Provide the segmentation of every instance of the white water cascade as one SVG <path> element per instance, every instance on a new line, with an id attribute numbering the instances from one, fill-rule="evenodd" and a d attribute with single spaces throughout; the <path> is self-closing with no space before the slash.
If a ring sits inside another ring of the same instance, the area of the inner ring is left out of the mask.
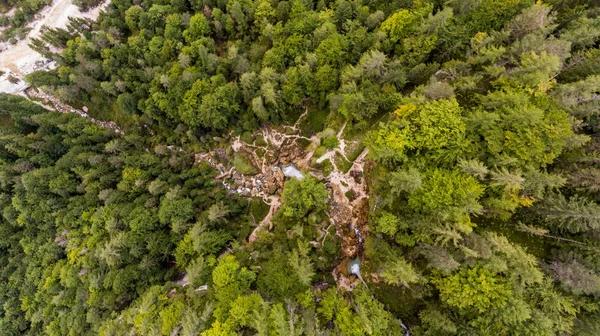
<path id="1" fill-rule="evenodd" d="M 299 179 L 300 180 L 304 178 L 304 176 L 296 167 L 293 163 L 289 163 L 291 164 L 288 166 L 280 166 L 281 169 L 284 175 L 288 177 L 294 177 Z"/>

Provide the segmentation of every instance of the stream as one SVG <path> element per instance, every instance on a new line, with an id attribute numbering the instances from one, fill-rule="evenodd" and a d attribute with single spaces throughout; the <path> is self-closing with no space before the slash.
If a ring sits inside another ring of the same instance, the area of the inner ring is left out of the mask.
<path id="1" fill-rule="evenodd" d="M 280 168 L 286 177 L 295 178 L 302 180 L 305 176 L 296 168 L 295 164 L 292 163 L 287 166 L 285 166 L 281 165 Z"/>
<path id="2" fill-rule="evenodd" d="M 354 259 L 361 253 L 367 228 L 366 223 L 369 197 L 366 182 L 362 176 L 364 172 L 365 158 L 368 152 L 365 148 L 352 163 L 351 168 L 345 173 L 337 166 L 334 158 L 337 153 L 347 160 L 346 152 L 348 146 L 342 136 L 346 123 L 337 133 L 339 143 L 337 147 L 329 149 L 319 157 L 314 157 L 315 151 L 320 145 L 321 139 L 318 134 L 309 138 L 301 135 L 298 123 L 308 114 L 306 109 L 293 126 L 282 126 L 278 128 L 265 126 L 255 132 L 254 136 L 263 140 L 257 144 L 256 140 L 251 143 L 242 142 L 239 136 L 229 135 L 234 156 L 244 154 L 257 169 L 259 173 L 252 175 L 244 175 L 228 164 L 231 158 L 218 150 L 196 154 L 196 162 L 205 161 L 219 172 L 218 178 L 227 190 L 245 197 L 259 197 L 269 206 L 269 212 L 260 222 L 248 238 L 249 243 L 254 242 L 262 231 L 272 228 L 271 218 L 281 205 L 280 195 L 286 178 L 303 179 L 307 173 L 314 176 L 328 187 L 330 196 L 329 219 L 336 229 L 336 235 L 341 238 L 343 255 L 347 258 Z M 334 277 L 349 291 L 359 283 L 359 279 L 352 280 L 353 274 L 339 267 Z M 322 171 L 312 167 L 312 162 L 320 163 L 329 159 L 333 168 L 329 175 L 324 176 Z M 301 147 L 297 140 L 306 140 L 310 142 L 306 149 Z M 325 230 L 320 230 L 323 236 L 316 241 L 323 241 L 327 234 Z M 347 196 L 352 194 L 352 201 Z"/>

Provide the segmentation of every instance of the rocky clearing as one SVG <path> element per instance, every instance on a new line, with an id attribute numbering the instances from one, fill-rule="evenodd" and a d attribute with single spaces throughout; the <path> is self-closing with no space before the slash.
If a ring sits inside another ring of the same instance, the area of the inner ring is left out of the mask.
<path id="1" fill-rule="evenodd" d="M 243 196 L 261 198 L 269 207 L 269 211 L 248 238 L 249 244 L 273 228 L 272 217 L 282 204 L 281 197 L 284 183 L 287 178 L 283 171 L 288 167 L 296 167 L 305 174 L 310 174 L 326 185 L 330 195 L 329 214 L 330 224 L 323 223 L 323 226 L 335 225 L 336 233 L 342 240 L 342 251 L 345 259 L 332 273 L 339 286 L 348 290 L 352 289 L 361 281 L 348 271 L 348 261 L 360 256 L 363 242 L 363 238 L 367 233 L 367 222 L 369 194 L 364 174 L 367 152 L 366 147 L 352 163 L 351 168 L 345 172 L 336 163 L 334 159 L 336 152 L 346 158 L 346 144 L 342 136 L 346 124 L 336 133 L 340 144 L 319 157 L 314 157 L 315 151 L 320 145 L 321 137 L 318 133 L 310 138 L 302 136 L 298 127 L 300 121 L 307 115 L 305 111 L 293 126 L 282 126 L 277 129 L 266 125 L 255 134 L 256 139 L 251 143 L 243 142 L 239 136 L 231 138 L 232 154 L 221 148 L 207 153 L 199 153 L 195 155 L 196 163 L 205 161 L 220 173 L 216 178 L 229 191 Z M 236 155 L 245 157 L 258 172 L 250 174 L 243 174 L 231 163 Z M 314 165 L 322 164 L 325 160 L 329 160 L 334 169 L 326 175 Z M 328 233 L 328 226 L 320 229 L 322 237 L 312 244 L 321 244 Z M 302 146 L 299 140 L 309 144 Z"/>

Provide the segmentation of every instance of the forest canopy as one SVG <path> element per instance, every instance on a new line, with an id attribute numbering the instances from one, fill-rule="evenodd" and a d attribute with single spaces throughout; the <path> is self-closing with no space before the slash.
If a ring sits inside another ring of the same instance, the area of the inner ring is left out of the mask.
<path id="1" fill-rule="evenodd" d="M 0 95 L 0 260 L 0 330 L 7 335 L 350 335 L 600 335 L 600 132 L 600 4 L 591 0 L 196 0 L 113 0 L 95 22 L 73 20 L 66 29 L 45 30 L 30 46 L 58 64 L 55 70 L 34 72 L 25 78 L 34 90 L 42 90 L 75 107 L 87 106 L 91 118 L 115 122 L 122 133 L 72 114 L 54 113 L 21 97 Z M 292 178 L 285 170 L 298 167 Z"/>

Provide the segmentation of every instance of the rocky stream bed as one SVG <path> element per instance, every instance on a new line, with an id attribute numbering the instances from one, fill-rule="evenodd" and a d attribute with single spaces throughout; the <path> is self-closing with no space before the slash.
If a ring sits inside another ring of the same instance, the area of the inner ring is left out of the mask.
<path id="1" fill-rule="evenodd" d="M 366 180 L 363 176 L 365 172 L 367 149 L 363 149 L 346 172 L 336 164 L 334 158 L 337 153 L 347 160 L 346 150 L 346 142 L 342 137 L 345 125 L 336 133 L 339 143 L 337 147 L 328 150 L 319 157 L 315 157 L 315 152 L 322 140 L 318 134 L 309 138 L 301 135 L 298 125 L 308 112 L 304 112 L 293 126 L 281 126 L 277 128 L 264 126 L 253 135 L 263 141 L 243 142 L 239 136 L 229 138 L 233 155 L 222 148 L 207 152 L 195 154 L 196 163 L 207 162 L 219 173 L 216 178 L 230 192 L 247 197 L 259 197 L 270 207 L 268 213 L 248 237 L 248 242 L 252 243 L 265 231 L 273 229 L 272 217 L 282 204 L 281 196 L 286 178 L 302 178 L 303 174 L 310 174 L 326 185 L 330 196 L 328 213 L 330 224 L 335 226 L 337 235 L 341 238 L 344 260 L 331 272 L 339 286 L 350 291 L 361 282 L 359 261 L 362 251 L 363 238 L 367 233 L 367 222 L 369 194 Z M 247 174 L 241 172 L 233 166 L 227 166 L 235 155 L 245 158 L 257 171 Z M 326 160 L 330 160 L 333 169 L 327 174 L 317 167 Z M 312 244 L 322 244 L 328 234 L 329 227 L 320 227 L 321 237 Z"/>

